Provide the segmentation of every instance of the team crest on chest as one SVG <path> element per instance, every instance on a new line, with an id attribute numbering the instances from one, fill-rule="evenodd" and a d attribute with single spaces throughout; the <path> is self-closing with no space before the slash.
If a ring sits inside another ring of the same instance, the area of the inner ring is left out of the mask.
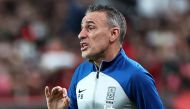
<path id="1" fill-rule="evenodd" d="M 106 104 L 107 104 L 109 105 L 104 105 L 104 109 L 115 109 L 111 106 L 114 104 L 116 89 L 116 87 L 111 86 L 109 87 L 108 88 L 106 98 Z"/>
<path id="2" fill-rule="evenodd" d="M 106 104 L 107 102 L 108 101 L 112 101 L 113 102 L 115 98 L 116 87 L 108 87 L 108 89 L 106 99 Z"/>

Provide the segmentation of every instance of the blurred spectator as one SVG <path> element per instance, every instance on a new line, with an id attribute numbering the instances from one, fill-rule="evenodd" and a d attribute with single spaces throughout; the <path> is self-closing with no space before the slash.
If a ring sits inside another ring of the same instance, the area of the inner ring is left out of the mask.
<path id="1" fill-rule="evenodd" d="M 81 26 L 81 21 L 84 15 L 85 15 L 85 11 L 89 5 L 92 1 L 93 0 L 72 0 L 69 5 L 69 9 L 67 18 L 63 24 L 60 31 L 61 33 L 66 32 L 72 32 L 76 34 L 78 34 L 80 30 Z"/>
<path id="2" fill-rule="evenodd" d="M 69 87 L 70 80 L 76 66 L 82 59 L 80 55 L 79 44 L 77 36 L 80 29 L 81 20 L 87 7 L 93 0 L 40 0 L 0 0 L 0 108 L 10 109 L 7 107 L 2 107 L 13 105 L 12 109 L 16 108 L 21 109 L 20 107 L 16 107 L 17 103 L 23 106 L 30 103 L 33 107 L 39 104 L 38 109 L 46 108 L 43 98 L 43 89 L 46 84 L 52 86 L 59 85 Z M 98 3 L 112 5 L 120 10 L 125 16 L 127 20 L 127 36 L 123 45 L 123 46 L 129 57 L 135 59 L 148 69 L 155 79 L 155 81 L 165 105 L 166 109 L 189 109 L 190 94 L 190 7 L 190 0 L 116 0 L 96 0 L 95 3 Z M 30 106 L 27 106 L 22 109 L 30 108 Z M 38 103 L 32 104 L 35 100 Z"/>
<path id="3" fill-rule="evenodd" d="M 70 81 L 73 70 L 73 69 L 76 65 L 77 64 L 77 60 L 75 54 L 71 52 L 67 51 L 67 50 L 64 45 L 66 44 L 62 42 L 60 38 L 56 37 L 57 38 L 52 38 L 47 41 L 46 46 L 46 51 L 43 53 L 42 53 L 40 61 L 40 66 L 45 70 L 46 80 L 46 84 L 51 87 L 52 86 L 60 85 L 65 87 L 68 88 Z M 64 82 L 64 83 L 62 82 L 63 80 Z M 69 81 L 64 81 L 67 80 Z M 68 78 L 65 78 L 66 77 Z"/>
<path id="4" fill-rule="evenodd" d="M 75 55 L 72 53 L 65 50 L 67 49 L 64 49 L 64 47 L 62 43 L 61 39 L 57 38 L 52 38 L 54 39 L 50 39 L 47 43 L 46 48 L 46 52 L 42 54 L 41 59 L 41 65 L 43 69 L 44 67 L 44 69 L 52 71 L 56 69 L 63 68 L 73 68 L 75 65 Z"/>
<path id="5" fill-rule="evenodd" d="M 1 58 L 0 61 L 0 96 L 3 97 L 7 97 L 11 96 L 12 86 L 12 81 L 10 73 L 9 75 L 10 71 L 9 73 L 9 68 L 8 67 L 10 66 L 6 65 L 9 63 L 5 62 L 7 61 Z"/>

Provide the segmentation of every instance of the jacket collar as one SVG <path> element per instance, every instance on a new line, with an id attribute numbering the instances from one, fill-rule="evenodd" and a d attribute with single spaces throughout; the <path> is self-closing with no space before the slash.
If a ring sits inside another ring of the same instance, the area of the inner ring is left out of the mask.
<path id="1" fill-rule="evenodd" d="M 124 50 L 122 49 L 124 48 L 121 48 L 117 55 L 113 60 L 108 62 L 109 61 L 104 61 L 103 59 L 99 67 L 97 66 L 93 63 L 93 71 L 94 71 L 98 72 L 103 71 L 110 68 L 110 67 L 114 67 L 116 65 L 125 57 L 127 57 Z"/>

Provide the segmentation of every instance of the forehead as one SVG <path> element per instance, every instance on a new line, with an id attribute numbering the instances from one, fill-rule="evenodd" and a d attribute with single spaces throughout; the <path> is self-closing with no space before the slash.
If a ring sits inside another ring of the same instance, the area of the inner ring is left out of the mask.
<path id="1" fill-rule="evenodd" d="M 104 12 L 89 12 L 83 17 L 82 22 L 82 24 L 90 23 L 99 24 L 103 24 L 107 22 L 106 19 L 107 21 L 106 13 Z"/>

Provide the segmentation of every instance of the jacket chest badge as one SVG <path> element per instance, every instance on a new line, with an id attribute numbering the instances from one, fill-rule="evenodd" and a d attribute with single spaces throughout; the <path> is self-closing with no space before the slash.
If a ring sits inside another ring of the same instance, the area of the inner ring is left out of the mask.
<path id="1" fill-rule="evenodd" d="M 108 87 L 108 89 L 106 99 L 106 103 L 111 104 L 115 103 L 114 102 L 116 90 L 116 87 Z"/>
<path id="2" fill-rule="evenodd" d="M 108 87 L 106 99 L 106 105 L 104 105 L 104 109 L 115 109 L 111 106 L 114 104 L 116 89 L 116 87 L 111 86 L 109 87 Z M 107 104 L 108 104 L 108 105 L 107 106 Z"/>

